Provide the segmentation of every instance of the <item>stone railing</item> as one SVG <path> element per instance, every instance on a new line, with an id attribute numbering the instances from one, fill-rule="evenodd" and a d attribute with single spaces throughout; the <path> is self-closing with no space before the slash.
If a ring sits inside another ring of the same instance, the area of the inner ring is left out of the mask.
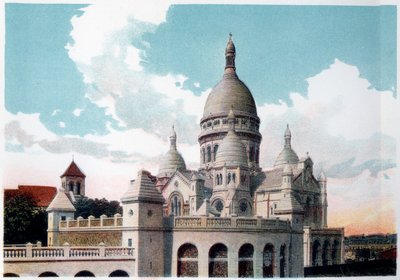
<path id="1" fill-rule="evenodd" d="M 123 219 L 121 215 L 119 214 L 115 214 L 114 217 L 108 217 L 105 215 L 100 216 L 100 218 L 96 218 L 93 216 L 89 216 L 88 219 L 83 219 L 82 217 L 78 217 L 76 220 L 70 219 L 68 219 L 64 221 L 60 221 L 59 226 L 60 231 L 67 230 L 73 228 L 83 228 L 110 227 L 122 227 L 122 223 Z"/>
<path id="2" fill-rule="evenodd" d="M 172 227 L 177 228 L 206 228 L 219 229 L 235 228 L 258 229 L 290 229 L 290 222 L 286 220 L 274 219 L 252 218 L 241 218 L 237 217 L 227 218 L 220 218 L 198 217 L 175 217 Z"/>
<path id="3" fill-rule="evenodd" d="M 58 260 L 91 259 L 133 259 L 135 254 L 135 249 L 131 247 L 106 247 L 103 242 L 97 246 L 83 247 L 85 246 L 71 247 L 67 242 L 61 247 L 34 247 L 29 242 L 24 248 L 18 247 L 11 247 L 3 248 L 3 256 L 5 261 L 9 261 L 39 260 Z"/>

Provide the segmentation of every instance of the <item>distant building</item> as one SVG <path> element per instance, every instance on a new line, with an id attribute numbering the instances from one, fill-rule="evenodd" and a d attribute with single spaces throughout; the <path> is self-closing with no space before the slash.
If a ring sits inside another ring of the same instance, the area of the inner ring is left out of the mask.
<path id="1" fill-rule="evenodd" d="M 36 202 L 35 206 L 38 207 L 43 208 L 47 208 L 53 199 L 56 195 L 57 191 L 56 187 L 49 186 L 27 185 L 19 185 L 17 189 L 5 189 L 4 192 L 4 197 L 5 201 L 17 195 L 22 194 L 27 194 L 31 196 L 34 200 Z"/>
<path id="2" fill-rule="evenodd" d="M 372 235 L 356 235 L 345 237 L 344 241 L 345 257 L 345 262 L 358 262 L 370 260 L 382 259 L 386 259 L 395 254 L 397 247 L 397 234 L 374 234 Z"/>

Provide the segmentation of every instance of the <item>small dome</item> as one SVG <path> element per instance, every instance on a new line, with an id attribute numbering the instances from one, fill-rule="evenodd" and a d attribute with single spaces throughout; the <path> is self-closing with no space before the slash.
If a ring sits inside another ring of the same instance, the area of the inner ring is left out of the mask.
<path id="1" fill-rule="evenodd" d="M 284 147 L 284 148 L 280 153 L 277 158 L 274 164 L 274 167 L 280 166 L 286 164 L 286 163 L 291 164 L 297 164 L 299 161 L 299 159 L 295 151 L 290 147 Z"/>
<path id="2" fill-rule="evenodd" d="M 217 152 L 216 157 L 215 166 L 220 167 L 225 165 L 230 166 L 237 166 L 248 167 L 248 163 L 246 147 L 240 139 L 235 132 L 235 117 L 232 108 L 229 113 L 228 121 L 230 124 L 230 128 L 227 134 L 224 138 Z"/>
<path id="3" fill-rule="evenodd" d="M 227 114 L 232 107 L 235 108 L 235 112 L 243 112 L 257 116 L 257 111 L 254 99 L 250 91 L 244 83 L 238 78 L 236 74 L 225 74 L 220 82 L 215 86 L 211 92 L 208 97 L 204 108 L 204 112 L 203 116 L 206 117 L 217 114 Z"/>
<path id="4" fill-rule="evenodd" d="M 274 167 L 283 166 L 281 165 L 288 164 L 296 164 L 299 162 L 299 158 L 295 152 L 291 147 L 291 133 L 288 124 L 285 131 L 284 138 L 285 144 L 283 149 L 278 156 L 275 162 Z"/>
<path id="5" fill-rule="evenodd" d="M 170 149 L 163 157 L 161 161 L 159 170 L 158 174 L 172 173 L 176 171 L 177 170 L 186 170 L 186 167 L 184 159 L 178 151 L 173 149 Z"/>
<path id="6" fill-rule="evenodd" d="M 172 125 L 172 129 L 169 137 L 170 141 L 170 148 L 168 152 L 164 155 L 161 161 L 158 176 L 170 175 L 176 171 L 177 170 L 186 170 L 186 167 L 184 159 L 178 151 L 176 146 L 176 142 L 177 136 L 173 126 Z"/>

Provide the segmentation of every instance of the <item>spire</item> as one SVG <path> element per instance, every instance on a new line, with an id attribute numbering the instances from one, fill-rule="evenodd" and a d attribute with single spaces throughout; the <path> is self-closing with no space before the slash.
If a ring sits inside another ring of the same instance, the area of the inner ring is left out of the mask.
<path id="1" fill-rule="evenodd" d="M 235 73 L 235 55 L 236 51 L 235 50 L 235 46 L 232 40 L 232 35 L 230 32 L 225 52 L 226 62 L 225 69 L 225 73 Z"/>
<path id="2" fill-rule="evenodd" d="M 325 174 L 322 170 L 318 178 L 318 181 L 322 182 L 326 182 L 327 180 L 327 179 Z"/>
<path id="3" fill-rule="evenodd" d="M 176 140 L 177 138 L 176 133 L 174 129 L 174 125 L 172 125 L 172 129 L 169 137 L 170 141 L 170 149 L 174 149 L 174 150 L 178 149 L 176 147 Z"/>
<path id="4" fill-rule="evenodd" d="M 291 147 L 291 132 L 289 128 L 289 124 L 287 124 L 287 127 L 284 135 L 285 143 L 285 147 Z"/>

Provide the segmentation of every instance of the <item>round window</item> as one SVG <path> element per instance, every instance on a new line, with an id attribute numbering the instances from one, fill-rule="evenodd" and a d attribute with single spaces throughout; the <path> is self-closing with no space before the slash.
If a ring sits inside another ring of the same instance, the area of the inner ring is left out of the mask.
<path id="1" fill-rule="evenodd" d="M 218 199 L 214 204 L 215 209 L 219 212 L 220 212 L 222 211 L 224 206 L 222 201 Z"/>
<path id="2" fill-rule="evenodd" d="M 241 201 L 243 202 L 240 202 L 239 207 L 240 212 L 242 213 L 246 213 L 246 212 L 248 208 L 248 206 L 246 202 L 245 201 Z"/>

